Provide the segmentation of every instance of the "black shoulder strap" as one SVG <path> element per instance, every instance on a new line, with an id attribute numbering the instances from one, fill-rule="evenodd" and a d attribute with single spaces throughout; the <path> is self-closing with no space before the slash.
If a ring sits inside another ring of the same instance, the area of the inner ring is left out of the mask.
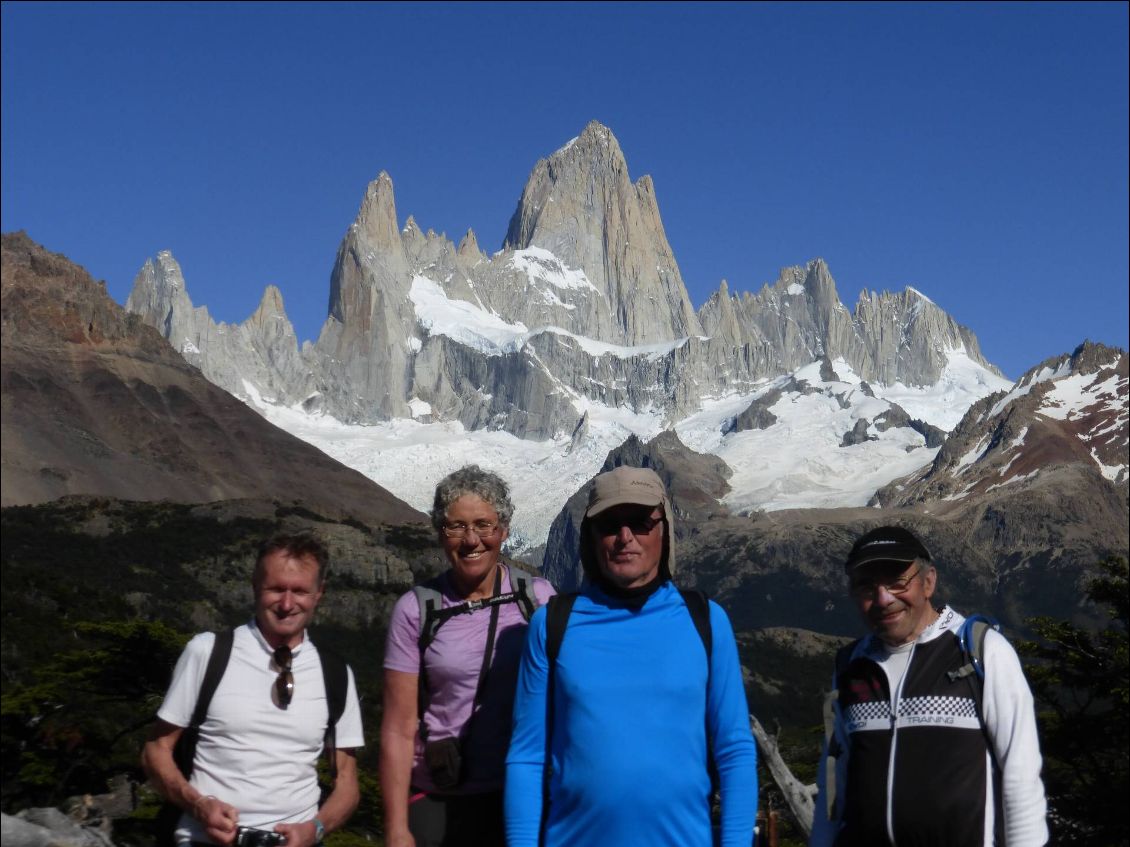
<path id="1" fill-rule="evenodd" d="M 862 639 L 857 639 L 841 647 L 837 651 L 835 655 L 835 687 L 838 688 L 840 676 L 846 671 L 856 650 L 862 641 Z"/>
<path id="2" fill-rule="evenodd" d="M 346 702 L 348 683 L 348 667 L 345 661 L 335 653 L 327 650 L 319 649 L 319 656 L 321 663 L 329 709 L 329 727 L 335 726 L 343 713 Z"/>
<path id="3" fill-rule="evenodd" d="M 485 601 L 469 601 L 447 607 L 443 607 L 443 575 L 413 588 L 419 608 L 418 646 L 422 661 L 423 654 L 435 638 L 440 627 L 450 618 L 475 611 L 483 606 L 514 602 L 518 605 L 524 620 L 529 621 L 537 607 L 537 600 L 533 587 L 531 575 L 512 566 L 506 566 L 510 581 L 510 591 L 503 595 L 497 586 L 492 597 Z M 500 586 L 501 575 L 499 571 L 498 580 Z"/>
<path id="4" fill-rule="evenodd" d="M 552 774 L 551 754 L 554 725 L 555 674 L 556 662 L 565 634 L 570 614 L 577 597 L 577 593 L 564 593 L 551 596 L 546 606 L 546 652 L 547 664 L 545 753 L 542 784 L 542 807 L 539 828 L 539 846 L 544 844 L 549 813 L 550 797 L 550 782 Z"/>
<path id="5" fill-rule="evenodd" d="M 709 600 L 702 591 L 691 589 L 680 589 L 679 592 L 687 608 L 704 648 L 706 660 L 707 676 L 706 695 L 708 699 L 712 683 L 712 631 L 710 616 Z M 709 728 L 709 718 L 705 723 L 704 730 L 707 741 L 707 768 L 711 778 L 712 798 L 716 795 L 720 784 L 715 761 L 713 755 L 713 746 Z"/>
<path id="6" fill-rule="evenodd" d="M 690 589 L 680 589 L 680 593 L 689 611 L 697 631 L 705 649 L 709 670 L 712 653 L 712 630 L 710 620 L 709 600 L 703 592 Z"/>
<path id="7" fill-rule="evenodd" d="M 226 630 L 216 634 L 198 694 L 197 700 L 189 726 L 182 732 L 173 749 L 174 762 L 183 775 L 187 778 L 192 774 L 200 727 L 207 717 L 208 709 L 228 663 L 234 638 L 234 630 Z"/>
<path id="8" fill-rule="evenodd" d="M 546 615 L 546 654 L 549 665 L 549 671 L 552 675 L 555 663 L 560 651 L 571 611 L 577 596 L 576 592 L 553 595 L 548 601 Z"/>
<path id="9" fill-rule="evenodd" d="M 331 651 L 319 649 L 318 653 L 321 664 L 329 712 L 324 740 L 324 752 L 328 762 L 329 774 L 331 783 L 336 780 L 337 773 L 336 758 L 336 724 L 345 710 L 348 686 L 348 666 L 342 658 Z"/>
<path id="10" fill-rule="evenodd" d="M 216 634 L 213 646 L 201 685 L 191 723 L 191 727 L 199 727 L 207 717 L 208 708 L 228 663 L 234 639 L 234 630 L 227 630 Z"/>

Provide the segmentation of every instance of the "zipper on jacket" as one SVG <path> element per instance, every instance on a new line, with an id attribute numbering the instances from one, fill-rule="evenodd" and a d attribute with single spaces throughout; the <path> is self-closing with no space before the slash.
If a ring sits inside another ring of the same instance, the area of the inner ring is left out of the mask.
<path id="1" fill-rule="evenodd" d="M 893 830 L 893 794 L 898 733 L 898 711 L 903 688 L 910 673 L 914 653 L 918 644 L 917 639 L 910 650 L 897 690 L 892 690 L 891 705 L 891 742 L 890 746 L 887 779 L 886 820 L 888 839 L 892 847 L 897 847 Z M 883 665 L 884 673 L 888 672 Z M 888 685 L 890 681 L 888 673 Z"/>

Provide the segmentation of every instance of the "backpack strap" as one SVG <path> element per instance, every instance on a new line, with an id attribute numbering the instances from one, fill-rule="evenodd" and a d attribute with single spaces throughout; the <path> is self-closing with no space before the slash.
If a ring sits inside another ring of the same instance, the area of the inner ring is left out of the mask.
<path id="1" fill-rule="evenodd" d="M 550 784 L 552 773 L 551 753 L 554 722 L 555 679 L 556 663 L 567 627 L 570 614 L 578 594 L 576 592 L 556 594 L 550 597 L 546 606 L 546 642 L 545 647 L 547 662 L 545 755 L 543 768 L 541 816 L 539 826 L 539 845 L 545 844 L 550 802 Z"/>
<path id="2" fill-rule="evenodd" d="M 712 631 L 710 616 L 709 600 L 702 591 L 691 589 L 680 589 L 679 592 L 688 610 L 705 651 L 707 674 L 706 696 L 708 701 L 712 678 Z M 704 730 L 707 743 L 707 769 L 710 776 L 712 803 L 719 800 L 720 779 L 713 753 L 713 747 L 709 730 L 708 716 L 704 723 Z"/>
<path id="3" fill-rule="evenodd" d="M 184 776 L 188 778 L 193 772 L 196 747 L 199 735 L 199 728 L 206 719 L 209 706 L 216 690 L 225 672 L 230 656 L 234 639 L 234 630 L 229 629 L 216 634 L 200 688 L 190 724 L 182 734 L 174 750 L 174 760 Z"/>
<path id="4" fill-rule="evenodd" d="M 229 660 L 234 640 L 234 631 L 230 629 L 216 634 L 212 649 L 202 682 L 192 719 L 191 726 L 198 727 L 203 723 L 207 716 L 207 712 L 219 683 L 223 676 Z"/>
<path id="5" fill-rule="evenodd" d="M 511 591 L 516 594 L 516 601 L 525 621 L 529 622 L 538 605 L 537 599 L 533 587 L 532 576 L 526 572 L 512 566 L 507 566 L 510 577 Z"/>
<path id="6" fill-rule="evenodd" d="M 698 590 L 686 589 L 680 589 L 680 593 L 687 607 L 699 636 L 703 643 L 707 658 L 708 680 L 712 653 L 712 630 L 710 620 L 709 600 L 704 593 Z"/>
<path id="7" fill-rule="evenodd" d="M 175 744 L 172 753 L 174 763 L 185 778 L 189 778 L 193 772 L 200 727 L 205 720 L 212 699 L 228 663 L 234 639 L 234 630 L 226 630 L 216 634 L 201 683 L 190 724 L 182 731 Z M 176 847 L 175 831 L 182 813 L 181 808 L 167 799 L 161 805 L 154 822 L 155 847 Z"/>
<path id="8" fill-rule="evenodd" d="M 504 566 L 510 576 L 511 590 L 504 594 L 497 590 L 489 599 L 465 602 L 444 608 L 441 587 L 442 576 L 413 587 L 419 608 L 418 641 L 421 656 L 435 638 L 439 628 L 451 617 L 472 612 L 484 606 L 513 602 L 517 603 L 525 621 L 529 621 L 538 604 L 533 588 L 532 577 L 524 572 L 510 566 Z"/>
<path id="9" fill-rule="evenodd" d="M 324 753 L 327 758 L 330 780 L 331 784 L 336 781 L 337 774 L 336 755 L 336 724 L 345 710 L 348 686 L 348 665 L 341 657 L 331 651 L 319 649 L 318 653 L 321 665 L 327 700 L 328 712 L 327 726 L 324 738 Z"/>
<path id="10" fill-rule="evenodd" d="M 546 620 L 546 654 L 549 666 L 549 672 L 551 680 L 563 640 L 572 608 L 577 597 L 577 593 L 564 593 L 552 596 L 547 603 Z"/>
<path id="11" fill-rule="evenodd" d="M 419 608 L 418 641 L 421 656 L 433 640 L 440 626 L 450 615 L 441 616 L 442 608 L 442 594 L 439 588 L 439 577 L 422 584 L 414 586 L 412 590 L 416 597 Z"/>
<path id="12" fill-rule="evenodd" d="M 958 634 L 962 649 L 967 662 L 955 671 L 948 672 L 947 675 L 951 682 L 976 674 L 978 680 L 984 681 L 984 644 L 989 628 L 1000 632 L 1000 625 L 996 620 L 981 614 L 973 614 L 966 618 Z"/>
<path id="13" fill-rule="evenodd" d="M 983 735 L 992 761 L 995 775 L 1001 773 L 1000 764 L 997 758 L 993 740 L 985 723 L 983 709 L 985 668 L 984 663 L 984 648 L 987 634 L 990 629 L 1000 632 L 1000 625 L 995 619 L 981 614 L 972 614 L 965 619 L 958 633 L 958 637 L 965 660 L 964 664 L 955 671 L 947 672 L 947 676 L 952 683 L 965 678 L 968 682 Z"/>

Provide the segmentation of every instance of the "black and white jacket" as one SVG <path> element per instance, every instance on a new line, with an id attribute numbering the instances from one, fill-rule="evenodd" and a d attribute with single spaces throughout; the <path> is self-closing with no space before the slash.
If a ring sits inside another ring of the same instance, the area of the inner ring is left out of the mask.
<path id="1" fill-rule="evenodd" d="M 818 780 L 819 789 L 811 845 L 822 847 L 857 845 L 937 845 L 941 847 L 1037 847 L 1047 842 L 1046 805 L 1032 696 L 1015 651 L 998 631 L 987 632 L 984 651 L 985 678 L 980 712 L 970 677 L 953 680 L 946 674 L 966 664 L 958 634 L 965 618 L 947 606 L 902 656 L 893 654 L 875 635 L 862 640 L 836 684 L 839 694 L 835 707 L 835 795 L 832 815 L 826 814 L 828 749 L 823 754 Z"/>

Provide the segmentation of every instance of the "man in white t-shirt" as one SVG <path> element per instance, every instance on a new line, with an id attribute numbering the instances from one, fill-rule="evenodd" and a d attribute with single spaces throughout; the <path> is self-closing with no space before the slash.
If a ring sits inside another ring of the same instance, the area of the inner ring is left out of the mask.
<path id="1" fill-rule="evenodd" d="M 355 749 L 363 745 L 359 704 L 352 672 L 348 667 L 345 706 L 334 728 L 336 777 L 332 791 L 321 805 L 316 766 L 329 723 L 330 699 L 318 650 L 305 633 L 324 591 L 328 552 L 318 539 L 305 534 L 274 537 L 261 546 L 251 579 L 256 603 L 253 621 L 235 630 L 228 662 L 200 726 L 191 777 L 186 780 L 173 758 L 176 742 L 191 724 L 216 634 L 203 632 L 192 639 L 179 659 L 152 735 L 143 751 L 142 764 L 158 793 L 183 810 L 175 835 L 178 844 L 233 845 L 240 826 L 280 834 L 288 847 L 311 847 L 347 821 L 359 802 Z"/>

